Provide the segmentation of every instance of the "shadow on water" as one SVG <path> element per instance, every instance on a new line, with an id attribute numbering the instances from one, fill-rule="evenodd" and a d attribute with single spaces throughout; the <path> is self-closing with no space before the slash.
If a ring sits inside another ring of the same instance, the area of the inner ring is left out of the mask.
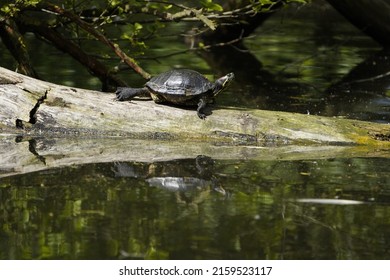
<path id="1" fill-rule="evenodd" d="M 307 113 L 330 116 L 341 116 L 363 120 L 386 122 L 390 122 L 390 100 L 389 96 L 390 80 L 390 50 L 384 49 L 370 56 L 350 70 L 350 72 L 325 88 L 320 90 L 316 88 L 315 84 L 284 79 L 264 69 L 262 63 L 242 45 L 237 45 L 224 48 L 214 52 L 208 52 L 203 54 L 204 59 L 214 68 L 221 69 L 228 69 L 236 74 L 235 85 L 229 91 L 230 95 L 220 102 L 222 106 L 234 104 L 233 107 L 250 107 L 269 110 L 276 110 Z M 305 98 L 305 95 L 317 95 L 317 98 Z M 234 61 L 228 58 L 235 57 Z"/>
<path id="2" fill-rule="evenodd" d="M 389 159 L 364 158 L 287 161 L 253 161 L 215 160 L 208 157 L 199 156 L 195 158 L 160 162 L 123 162 L 92 164 L 56 169 L 3 178 L 0 187 L 0 209 L 2 224 L 0 232 L 0 259 L 385 259 L 389 257 L 390 193 L 388 175 Z"/>
<path id="3" fill-rule="evenodd" d="M 343 115 L 348 117 L 366 120 L 381 121 L 386 122 L 390 121 L 390 101 L 389 97 L 390 81 L 390 49 L 384 49 L 372 55 L 355 67 L 339 81 L 329 87 L 326 91 L 326 95 L 325 110 L 331 115 Z"/>
<path id="4" fill-rule="evenodd" d="M 288 101 L 300 96 L 307 89 L 307 85 L 296 82 L 280 79 L 265 68 L 261 62 L 242 44 L 236 44 L 234 45 L 216 49 L 206 52 L 202 52 L 201 55 L 213 69 L 224 69 L 219 72 L 235 72 L 235 81 L 232 89 L 227 90 L 231 93 L 220 101 L 218 100 L 218 104 L 225 105 L 229 105 L 235 107 L 244 107 L 274 110 L 284 110 Z"/>
<path id="5" fill-rule="evenodd" d="M 221 74 L 225 72 L 234 72 L 236 77 L 235 83 L 225 96 L 218 99 L 219 103 L 227 106 L 246 107 L 270 110 L 279 110 L 329 116 L 340 116 L 380 122 L 390 122 L 390 50 L 380 48 L 369 38 L 361 34 L 331 10 L 309 10 L 283 18 L 284 24 L 278 23 L 278 16 L 274 16 L 261 27 L 254 36 L 229 46 L 212 48 L 199 54 L 210 67 Z"/>

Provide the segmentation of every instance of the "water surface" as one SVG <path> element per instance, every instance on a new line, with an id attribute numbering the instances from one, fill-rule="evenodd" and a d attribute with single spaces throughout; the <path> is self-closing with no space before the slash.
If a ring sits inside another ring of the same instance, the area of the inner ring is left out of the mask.
<path id="1" fill-rule="evenodd" d="M 94 164 L 50 170 L 3 178 L 0 187 L 0 210 L 2 222 L 0 233 L 0 259 L 387 259 L 390 255 L 390 207 L 390 160 L 381 158 L 359 158 L 291 161 L 250 161 L 216 160 L 202 156 L 196 158 L 153 163 L 125 162 Z"/>

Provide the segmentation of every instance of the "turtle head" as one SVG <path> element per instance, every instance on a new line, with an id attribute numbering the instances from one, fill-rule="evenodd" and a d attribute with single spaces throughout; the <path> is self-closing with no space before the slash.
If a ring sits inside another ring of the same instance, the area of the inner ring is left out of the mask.
<path id="1" fill-rule="evenodd" d="M 226 88 L 228 87 L 228 86 L 234 78 L 234 73 L 230 73 L 216 80 L 214 84 L 213 95 L 214 96 L 215 96 Z"/>

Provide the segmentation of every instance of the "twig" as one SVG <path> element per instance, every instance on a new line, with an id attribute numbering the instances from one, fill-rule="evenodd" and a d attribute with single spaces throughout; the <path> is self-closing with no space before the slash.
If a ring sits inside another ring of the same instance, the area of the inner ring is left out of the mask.
<path id="1" fill-rule="evenodd" d="M 165 55 L 163 55 L 156 57 L 152 57 L 148 59 L 150 59 L 157 60 L 161 58 L 165 58 L 177 55 L 195 51 L 208 50 L 212 48 L 223 47 L 227 46 L 231 46 L 235 47 L 234 44 L 239 42 L 243 40 L 243 32 L 241 32 L 241 34 L 238 38 L 231 40 L 227 42 L 223 42 L 210 45 L 208 45 L 200 47 L 194 47 L 188 48 L 188 49 L 170 53 Z M 146 59 L 146 57 L 143 58 Z M 242 51 L 244 50 L 239 50 Z"/>
<path id="2" fill-rule="evenodd" d="M 242 30 L 239 37 L 235 39 L 231 40 L 227 42 L 223 42 L 210 45 L 203 46 L 203 47 L 197 49 L 208 49 L 216 47 L 224 47 L 229 45 L 233 45 L 243 40 L 244 30 Z"/>
<path id="3" fill-rule="evenodd" d="M 344 84 L 352 84 L 356 83 L 371 82 L 375 81 L 375 80 L 383 78 L 387 76 L 390 76 L 390 71 L 386 72 L 382 74 L 377 75 L 367 78 L 355 80 L 349 82 L 341 83 Z"/>
<path id="4" fill-rule="evenodd" d="M 175 6 L 176 7 L 182 9 L 182 11 L 173 14 L 169 13 L 160 13 L 156 11 L 153 11 L 152 15 L 159 17 L 159 20 L 163 22 L 178 21 L 178 20 L 191 22 L 196 21 L 201 21 L 212 30 L 216 30 L 217 24 L 212 20 L 228 19 L 237 18 L 245 16 L 254 16 L 259 12 L 254 9 L 257 5 L 256 3 L 251 4 L 244 6 L 244 7 L 229 11 L 216 13 L 215 12 L 211 13 L 203 12 L 205 11 L 201 8 L 188 7 L 181 4 L 156 0 L 143 0 L 138 2 L 152 3 L 156 3 Z M 274 6 L 283 2 L 282 0 L 279 0 L 267 6 L 267 11 L 259 10 L 263 13 L 270 12 L 274 12 L 273 8 Z M 140 21 L 138 22 L 142 23 L 146 23 L 155 22 L 150 20 Z"/>

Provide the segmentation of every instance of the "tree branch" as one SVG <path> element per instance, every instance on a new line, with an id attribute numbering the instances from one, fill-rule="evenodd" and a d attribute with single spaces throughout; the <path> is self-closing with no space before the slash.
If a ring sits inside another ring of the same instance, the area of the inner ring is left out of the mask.
<path id="1" fill-rule="evenodd" d="M 152 76 L 149 73 L 142 69 L 134 59 L 126 55 L 117 44 L 114 43 L 105 36 L 91 25 L 84 21 L 78 16 L 71 12 L 65 10 L 58 6 L 51 4 L 46 4 L 45 9 L 58 14 L 67 18 L 71 20 L 87 32 L 114 50 L 118 57 L 119 57 L 136 72 L 146 79 L 148 79 Z"/>
<path id="2" fill-rule="evenodd" d="M 70 55 L 79 62 L 87 68 L 87 69 L 101 80 L 103 85 L 103 90 L 108 90 L 109 85 L 122 86 L 126 85 L 123 81 L 111 73 L 109 69 L 103 64 L 98 60 L 84 52 L 80 47 L 71 41 L 70 41 L 53 29 L 43 25 L 39 25 L 33 24 L 25 25 L 21 24 L 25 30 L 31 31 L 41 36 L 52 43 L 56 48 Z"/>
<path id="3" fill-rule="evenodd" d="M 18 71 L 22 73 L 31 77 L 38 78 L 38 75 L 32 65 L 30 59 L 25 42 L 22 35 L 20 34 L 18 29 L 14 21 L 10 19 L 0 22 L 0 36 L 3 42 L 11 53 L 15 59 L 18 63 Z"/>

